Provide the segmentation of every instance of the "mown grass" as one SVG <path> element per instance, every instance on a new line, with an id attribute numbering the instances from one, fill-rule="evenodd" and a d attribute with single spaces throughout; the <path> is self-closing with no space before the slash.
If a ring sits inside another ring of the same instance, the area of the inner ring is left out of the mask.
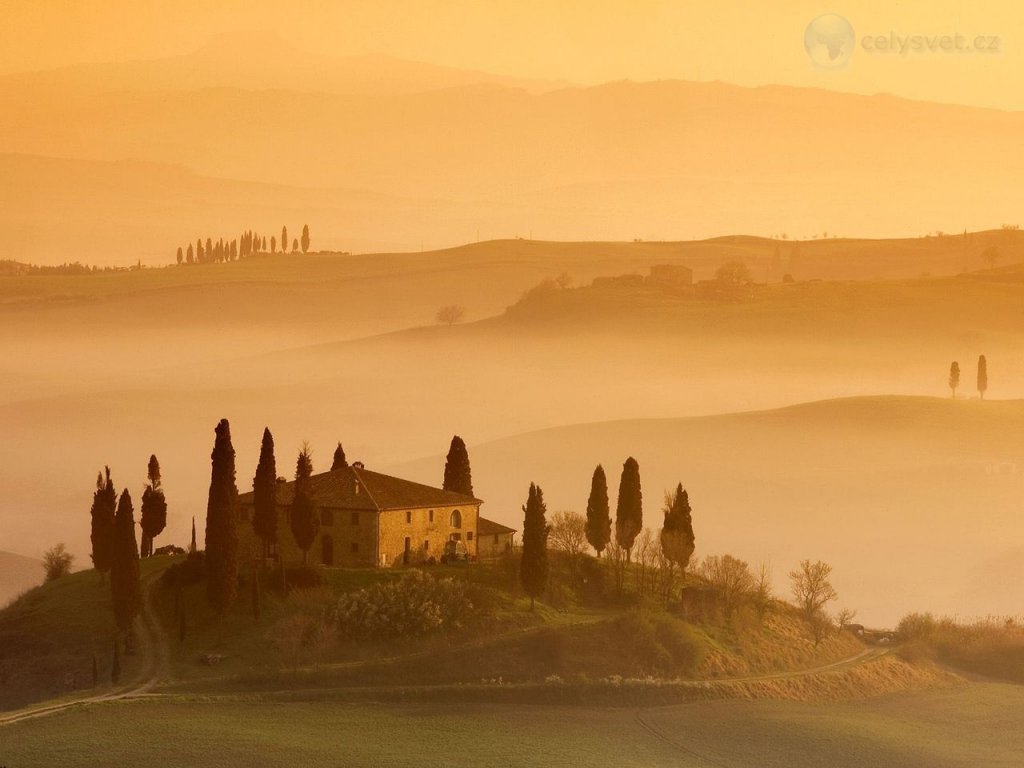
<path id="1" fill-rule="evenodd" d="M 654 709 L 459 703 L 391 704 L 316 702 L 153 700 L 98 705 L 67 712 L 48 720 L 30 721 L 5 728 L 0 743 L 0 762 L 25 768 L 93 764 L 184 766 L 252 766 L 256 768 L 301 765 L 390 766 L 563 766 L 577 763 L 592 766 L 664 766 L 736 768 L 862 768 L 866 766 L 913 768 L 1019 767 L 1024 748 L 1024 731 L 1019 726 L 1019 713 L 1024 710 L 1024 688 L 991 684 L 845 704 L 813 704 L 767 701 L 706 701 Z"/>

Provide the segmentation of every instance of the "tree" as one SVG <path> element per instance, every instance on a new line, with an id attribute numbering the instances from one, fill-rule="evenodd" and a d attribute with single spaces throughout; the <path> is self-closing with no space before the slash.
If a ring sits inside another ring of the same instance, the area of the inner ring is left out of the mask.
<path id="1" fill-rule="evenodd" d="M 187 250 L 186 259 L 186 264 L 193 264 L 195 259 L 194 257 L 194 253 L 192 244 L 190 243 Z"/>
<path id="2" fill-rule="evenodd" d="M 951 364 L 948 383 L 954 400 L 956 397 L 956 391 L 959 386 L 960 380 L 960 368 L 958 362 L 955 361 Z"/>
<path id="3" fill-rule="evenodd" d="M 347 459 L 341 442 L 339 440 L 333 458 L 331 470 L 334 471 L 348 466 Z"/>
<path id="4" fill-rule="evenodd" d="M 116 510 L 114 548 L 111 569 L 111 589 L 115 619 L 118 630 L 128 636 L 135 618 L 140 613 L 142 601 L 140 580 L 139 553 L 136 538 L 133 506 L 129 490 L 125 489 L 122 493 Z"/>
<path id="5" fill-rule="evenodd" d="M 195 521 L 195 517 L 193 515 L 192 519 L 190 544 L 188 554 L 195 554 L 197 551 L 197 542 Z"/>
<path id="6" fill-rule="evenodd" d="M 142 557 L 150 557 L 153 552 L 153 540 L 166 528 L 167 510 L 167 502 L 162 488 L 160 467 L 156 456 L 152 455 L 149 461 L 148 470 L 149 483 L 144 490 L 142 500 L 141 512 L 142 546 Z"/>
<path id="7" fill-rule="evenodd" d="M 454 435 L 446 459 L 442 489 L 466 496 L 473 497 L 473 492 L 470 462 L 466 446 L 461 437 Z"/>
<path id="8" fill-rule="evenodd" d="M 535 598 L 543 594 L 548 578 L 547 542 L 549 530 L 546 520 L 546 507 L 541 489 L 531 482 L 527 503 L 522 507 L 524 514 L 522 558 L 520 568 L 520 578 L 524 591 L 531 599 L 531 610 L 533 610 Z"/>
<path id="9" fill-rule="evenodd" d="M 184 255 L 182 247 L 178 246 L 176 254 L 176 262 L 179 266 L 183 263 L 184 259 Z"/>
<path id="10" fill-rule="evenodd" d="M 308 552 L 314 541 L 319 528 L 319 519 L 312 494 L 311 477 L 313 469 L 309 446 L 304 444 L 297 459 L 293 502 L 290 520 L 291 530 L 297 545 L 303 553 L 303 565 L 308 564 Z"/>
<path id="11" fill-rule="evenodd" d="M 297 238 L 293 240 L 292 247 L 292 252 L 294 253 L 298 251 L 299 249 L 299 243 Z"/>
<path id="12" fill-rule="evenodd" d="M 982 252 L 981 257 L 989 269 L 994 269 L 1000 257 L 1000 253 L 998 247 L 994 246 L 989 246 Z"/>
<path id="13" fill-rule="evenodd" d="M 725 287 L 732 288 L 739 288 L 750 284 L 752 280 L 749 268 L 742 262 L 738 261 L 732 261 L 723 265 L 716 270 L 715 277 L 716 282 Z"/>
<path id="14" fill-rule="evenodd" d="M 280 244 L 282 252 L 287 252 L 288 246 L 288 235 L 286 226 L 282 226 L 282 228 L 280 240 Z"/>
<path id="15" fill-rule="evenodd" d="M 301 249 L 304 254 L 308 252 L 310 244 L 310 236 L 308 224 L 305 224 L 303 228 L 301 235 Z"/>
<path id="16" fill-rule="evenodd" d="M 605 473 L 602 466 L 598 465 L 593 473 L 591 489 L 587 504 L 586 521 L 586 539 L 596 552 L 599 559 L 604 549 L 608 546 L 611 536 L 611 523 L 607 483 Z"/>
<path id="17" fill-rule="evenodd" d="M 270 253 L 275 255 L 276 251 L 277 243 L 276 238 L 272 235 L 270 242 Z"/>
<path id="18" fill-rule="evenodd" d="M 981 355 L 978 360 L 977 373 L 977 389 L 981 398 L 983 400 L 988 387 L 987 361 L 985 356 Z"/>
<path id="19" fill-rule="evenodd" d="M 812 620 L 816 614 L 822 611 L 827 603 L 837 599 L 838 595 L 832 586 L 829 580 L 832 570 L 831 566 L 821 561 L 812 563 L 808 560 L 802 560 L 798 569 L 790 572 L 791 587 L 793 596 L 801 612 L 808 621 Z"/>
<path id="20" fill-rule="evenodd" d="M 66 550 L 65 543 L 59 543 L 43 554 L 43 566 L 45 573 L 45 581 L 50 582 L 70 574 L 74 556 Z"/>
<path id="21" fill-rule="evenodd" d="M 110 570 L 113 554 L 114 526 L 117 497 L 112 481 L 109 467 L 105 467 L 105 478 L 103 472 L 98 475 L 91 511 L 91 556 L 94 567 L 102 576 Z"/>
<path id="22" fill-rule="evenodd" d="M 615 522 L 616 540 L 626 552 L 626 561 L 631 562 L 631 551 L 635 539 L 643 527 L 642 516 L 642 495 L 638 462 L 630 456 L 624 464 L 620 482 Z"/>
<path id="23" fill-rule="evenodd" d="M 756 585 L 756 581 L 746 562 L 729 555 L 719 556 L 713 555 L 705 558 L 700 566 L 700 574 L 718 593 L 727 615 L 731 616 L 744 600 L 752 596 Z"/>
<path id="24" fill-rule="evenodd" d="M 856 617 L 857 611 L 849 608 L 844 608 L 839 611 L 836 617 L 837 631 L 841 633 L 846 628 L 851 624 Z"/>
<path id="25" fill-rule="evenodd" d="M 695 549 L 695 538 L 692 525 L 691 509 L 687 492 L 679 483 L 674 494 L 666 494 L 665 507 L 663 508 L 664 520 L 661 535 L 661 546 L 667 560 L 679 566 L 684 575 Z"/>
<path id="26" fill-rule="evenodd" d="M 268 557 L 271 545 L 277 541 L 277 472 L 273 438 L 269 428 L 264 428 L 259 459 L 253 482 L 253 503 L 254 511 L 252 523 L 255 533 L 262 543 L 262 554 L 264 561 Z"/>
<path id="27" fill-rule="evenodd" d="M 462 321 L 466 314 L 466 307 L 459 305 L 447 305 L 440 308 L 437 312 L 435 318 L 437 323 L 442 324 L 453 325 Z"/>
<path id="28" fill-rule="evenodd" d="M 209 490 L 205 536 L 205 560 L 207 600 L 221 622 L 236 596 L 238 583 L 237 495 L 235 464 L 235 452 L 231 443 L 230 426 L 227 419 L 221 419 L 215 430 L 215 441 L 211 456 L 211 482 Z"/>
<path id="29" fill-rule="evenodd" d="M 586 549 L 586 519 L 578 513 L 571 511 L 559 511 L 554 514 L 551 521 L 548 541 L 554 549 L 564 552 L 575 561 Z"/>

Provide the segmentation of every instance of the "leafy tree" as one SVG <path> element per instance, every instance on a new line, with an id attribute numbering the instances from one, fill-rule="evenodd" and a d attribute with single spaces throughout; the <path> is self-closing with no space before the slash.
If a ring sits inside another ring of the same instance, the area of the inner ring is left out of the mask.
<path id="1" fill-rule="evenodd" d="M 205 563 L 207 600 L 221 621 L 236 597 L 238 581 L 237 495 L 235 464 L 235 452 L 231 443 L 230 426 L 228 420 L 222 418 L 215 430 L 215 442 L 211 457 L 211 480 L 208 501 L 205 537 Z"/>
<path id="2" fill-rule="evenodd" d="M 308 564 L 308 552 L 314 541 L 320 526 L 311 486 L 311 477 L 313 469 L 309 447 L 304 445 L 297 459 L 294 494 L 290 520 L 291 530 L 297 545 L 303 552 L 303 565 Z"/>
<path id="3" fill-rule="evenodd" d="M 987 361 L 985 356 L 981 355 L 978 360 L 977 375 L 977 388 L 981 398 L 983 400 L 988 387 Z"/>
<path id="4" fill-rule="evenodd" d="M 546 505 L 543 499 L 542 489 L 531 483 L 527 503 L 523 506 L 524 520 L 522 539 L 523 543 L 522 558 L 520 568 L 520 578 L 524 590 L 531 600 L 531 610 L 533 610 L 535 598 L 541 595 L 546 587 L 548 578 L 547 542 L 549 530 L 546 520 Z"/>
<path id="5" fill-rule="evenodd" d="M 254 513 L 252 523 L 255 533 L 262 543 L 262 553 L 264 560 L 268 557 L 271 545 L 277 541 L 277 472 L 273 438 L 269 428 L 264 428 L 259 459 L 253 482 L 253 499 Z"/>
<path id="6" fill-rule="evenodd" d="M 43 566 L 45 573 L 45 581 L 48 582 L 64 577 L 70 573 L 74 557 L 71 553 L 67 552 L 64 543 L 59 543 L 43 554 Z"/>
<path id="7" fill-rule="evenodd" d="M 447 305 L 440 308 L 437 312 L 435 318 L 439 324 L 445 324 L 450 326 L 460 322 L 464 319 L 466 312 L 466 307 L 459 305 Z"/>
<path id="8" fill-rule="evenodd" d="M 684 575 L 695 549 L 695 538 L 692 524 L 691 509 L 687 492 L 679 483 L 674 494 L 666 494 L 666 503 L 664 509 L 664 521 L 661 533 L 661 546 L 667 560 L 679 566 Z"/>
<path id="9" fill-rule="evenodd" d="M 642 517 L 642 495 L 638 462 L 630 456 L 624 464 L 619 487 L 615 525 L 617 542 L 626 552 L 627 563 L 631 561 L 631 550 L 636 537 L 640 532 L 643 526 Z"/>
<path id="10" fill-rule="evenodd" d="M 446 459 L 442 489 L 472 497 L 473 491 L 470 462 L 466 446 L 461 437 L 454 435 Z"/>
<path id="11" fill-rule="evenodd" d="M 341 442 L 339 441 L 336 449 L 334 453 L 331 470 L 334 471 L 348 466 L 347 459 Z"/>
<path id="12" fill-rule="evenodd" d="M 292 249 L 293 254 L 299 250 L 299 243 L 297 238 L 293 240 Z"/>
<path id="13" fill-rule="evenodd" d="M 948 383 L 954 400 L 956 397 L 956 391 L 959 386 L 960 380 L 960 368 L 958 362 L 955 361 L 951 364 Z"/>
<path id="14" fill-rule="evenodd" d="M 115 518 L 115 532 L 113 558 L 111 569 L 111 588 L 115 618 L 118 630 L 126 635 L 130 632 L 134 620 L 141 610 L 142 601 L 140 580 L 139 553 L 136 539 L 134 513 L 130 492 L 126 488 L 122 493 L 118 503 Z"/>
<path id="15" fill-rule="evenodd" d="M 148 470 L 149 483 L 143 493 L 141 510 L 142 546 L 142 557 L 150 557 L 153 553 L 153 540 L 166 528 L 167 510 L 167 502 L 162 488 L 160 467 L 156 456 L 152 455 L 149 461 Z"/>
<path id="16" fill-rule="evenodd" d="M 579 557 L 586 549 L 586 519 L 581 515 L 572 511 L 559 511 L 554 514 L 549 529 L 549 542 L 554 549 L 564 552 L 574 559 Z"/>
<path id="17" fill-rule="evenodd" d="M 798 569 L 790 572 L 790 577 L 792 593 L 799 609 L 807 620 L 811 621 L 817 614 L 823 611 L 825 605 L 829 602 L 837 599 L 838 595 L 829 580 L 832 570 L 831 566 L 821 561 L 812 563 L 808 560 L 802 560 Z"/>
<path id="18" fill-rule="evenodd" d="M 704 559 L 700 567 L 700 575 L 717 591 L 727 615 L 731 616 L 743 601 L 754 596 L 756 585 L 756 581 L 746 562 L 729 555 L 718 556 L 714 555 Z"/>
<path id="19" fill-rule="evenodd" d="M 742 261 L 732 261 L 723 265 L 716 270 L 715 276 L 716 282 L 725 287 L 733 288 L 737 288 L 749 285 L 752 281 L 750 270 Z"/>
<path id="20" fill-rule="evenodd" d="M 606 476 L 602 466 L 598 465 L 593 473 L 591 489 L 587 504 L 586 519 L 586 537 L 589 544 L 596 552 L 599 559 L 611 539 L 611 520 Z"/>
<path id="21" fill-rule="evenodd" d="M 309 249 L 310 243 L 310 236 L 308 224 L 305 224 L 303 228 L 301 236 L 301 248 L 303 253 L 307 253 Z"/>
<path id="22" fill-rule="evenodd" d="M 117 501 L 117 495 L 111 479 L 110 468 L 106 467 L 105 472 L 98 475 L 91 511 L 91 555 L 94 567 L 102 576 L 110 570 L 113 556 L 114 536 L 114 524 Z"/>

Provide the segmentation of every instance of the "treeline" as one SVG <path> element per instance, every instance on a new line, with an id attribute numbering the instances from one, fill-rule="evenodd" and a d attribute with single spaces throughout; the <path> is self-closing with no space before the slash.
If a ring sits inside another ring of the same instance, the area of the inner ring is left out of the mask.
<path id="1" fill-rule="evenodd" d="M 131 267 L 117 267 L 107 266 L 103 267 L 86 265 L 79 262 L 72 262 L 59 265 L 41 265 L 29 264 L 6 259 L 0 261 L 0 277 L 10 277 L 26 275 L 60 275 L 64 276 L 87 275 L 101 273 L 131 271 Z"/>
<path id="2" fill-rule="evenodd" d="M 184 265 L 232 262 L 257 255 L 283 253 L 289 253 L 289 238 L 287 226 L 282 226 L 279 240 L 276 234 L 269 237 L 252 230 L 244 232 L 236 238 L 229 240 L 221 238 L 215 241 L 209 237 L 204 240 L 200 238 L 186 246 L 178 246 L 176 254 L 176 264 Z M 310 234 L 308 225 L 304 225 L 300 237 L 292 239 L 290 252 L 295 253 L 300 252 L 307 253 L 310 246 Z"/>

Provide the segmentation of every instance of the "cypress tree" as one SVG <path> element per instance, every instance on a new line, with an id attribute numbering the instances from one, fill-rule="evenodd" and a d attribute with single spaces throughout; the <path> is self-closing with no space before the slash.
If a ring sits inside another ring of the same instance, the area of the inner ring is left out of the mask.
<path id="1" fill-rule="evenodd" d="M 695 549 L 695 537 L 693 532 L 691 510 L 687 492 L 679 483 L 674 493 L 666 497 L 666 506 L 664 510 L 664 519 L 661 535 L 661 547 L 666 558 L 679 566 L 684 574 Z"/>
<path id="2" fill-rule="evenodd" d="M 261 589 L 258 569 L 254 569 L 253 573 L 252 592 L 252 605 L 254 620 L 258 624 L 261 617 Z"/>
<path id="3" fill-rule="evenodd" d="M 237 509 L 237 494 L 235 467 L 235 452 L 232 446 L 229 421 L 223 418 L 217 425 L 215 442 L 211 457 L 212 468 L 208 502 L 205 538 L 205 561 L 207 598 L 211 607 L 221 620 L 236 597 L 238 584 L 237 535 L 236 525 Z"/>
<path id="4" fill-rule="evenodd" d="M 953 399 L 956 399 L 956 391 L 959 386 L 960 380 L 960 368 L 958 362 L 954 361 L 951 365 L 948 384 L 952 392 Z"/>
<path id="5" fill-rule="evenodd" d="M 546 506 L 541 488 L 531 483 L 527 503 L 522 508 L 524 513 L 522 558 L 520 569 L 520 578 L 524 591 L 531 599 L 531 610 L 533 610 L 535 598 L 541 595 L 546 587 L 548 578 L 547 542 L 549 530 L 546 520 Z"/>
<path id="6" fill-rule="evenodd" d="M 626 550 L 628 563 L 631 559 L 631 550 L 635 539 L 642 529 L 642 496 L 639 469 L 639 465 L 633 457 L 629 457 L 624 464 L 619 487 L 615 526 L 617 543 Z"/>
<path id="7" fill-rule="evenodd" d="M 472 497 L 473 491 L 470 463 L 467 448 L 461 437 L 455 435 L 452 439 L 449 451 L 447 455 L 444 472 L 443 489 L 449 491 Z"/>
<path id="8" fill-rule="evenodd" d="M 334 471 L 348 466 L 347 459 L 341 442 L 339 441 L 336 449 L 334 453 L 331 470 Z"/>
<path id="9" fill-rule="evenodd" d="M 162 487 L 160 467 L 156 456 L 152 455 L 149 461 L 148 470 L 149 483 L 144 490 L 141 505 L 142 553 L 143 557 L 153 556 L 153 540 L 166 528 L 167 510 L 167 503 Z"/>
<path id="10" fill-rule="evenodd" d="M 191 532 L 191 536 L 189 550 L 189 554 L 195 554 L 197 551 L 197 542 L 196 535 L 195 518 L 193 515 L 192 521 Z"/>
<path id="11" fill-rule="evenodd" d="M 276 253 L 276 247 L 277 243 L 276 238 L 272 235 L 270 242 L 270 253 L 272 254 Z"/>
<path id="12" fill-rule="evenodd" d="M 268 557 L 271 544 L 277 541 L 277 503 L 276 499 L 277 487 L 276 479 L 277 475 L 273 438 L 269 428 L 265 428 L 262 440 L 259 460 L 253 483 L 253 494 L 254 514 L 252 523 L 256 534 L 262 542 L 264 560 Z"/>
<path id="13" fill-rule="evenodd" d="M 186 264 L 193 264 L 195 259 L 194 254 L 193 247 L 191 243 L 190 243 L 187 250 L 186 259 Z"/>
<path id="14" fill-rule="evenodd" d="M 311 487 L 312 463 L 309 448 L 305 445 L 297 458 L 294 493 L 290 522 L 292 533 L 297 545 L 303 551 L 303 566 L 308 563 L 308 552 L 314 541 L 319 528 L 319 521 Z"/>
<path id="15" fill-rule="evenodd" d="M 114 536 L 114 524 L 117 496 L 111 479 L 109 467 L 105 467 L 105 477 L 102 473 L 98 474 L 91 510 L 91 537 L 92 558 L 95 569 L 100 573 L 102 579 L 110 569 L 113 556 Z"/>
<path id="16" fill-rule="evenodd" d="M 586 526 L 585 531 L 587 540 L 597 553 L 598 559 L 610 541 L 611 535 L 611 519 L 606 476 L 602 466 L 598 465 L 593 473 L 591 490 L 586 509 Z"/>
<path id="17" fill-rule="evenodd" d="M 298 251 L 299 249 L 299 245 L 298 240 L 297 238 L 293 240 L 292 247 L 292 252 L 294 253 Z"/>
<path id="18" fill-rule="evenodd" d="M 114 545 L 111 572 L 111 588 L 115 619 L 118 630 L 127 636 L 131 629 L 134 619 L 140 613 L 142 600 L 140 582 L 139 553 L 136 539 L 134 513 L 130 492 L 126 488 L 122 493 L 116 510 Z"/>
<path id="19" fill-rule="evenodd" d="M 286 226 L 282 226 L 281 236 L 280 240 L 280 244 L 282 252 L 287 252 L 288 244 L 288 235 Z"/>
<path id="20" fill-rule="evenodd" d="M 301 248 L 303 253 L 307 253 L 309 249 L 310 243 L 310 236 L 308 224 L 305 224 L 303 228 L 301 235 Z"/>
<path id="21" fill-rule="evenodd" d="M 118 684 L 120 682 L 121 674 L 121 665 L 119 645 L 115 638 L 111 671 L 111 680 L 114 685 Z"/>
<path id="22" fill-rule="evenodd" d="M 977 377 L 977 388 L 981 398 L 983 400 L 988 387 L 987 361 L 985 356 L 981 355 L 978 360 Z"/>
<path id="23" fill-rule="evenodd" d="M 176 262 L 179 266 L 183 263 L 184 259 L 184 255 L 182 247 L 178 246 L 176 254 Z"/>

